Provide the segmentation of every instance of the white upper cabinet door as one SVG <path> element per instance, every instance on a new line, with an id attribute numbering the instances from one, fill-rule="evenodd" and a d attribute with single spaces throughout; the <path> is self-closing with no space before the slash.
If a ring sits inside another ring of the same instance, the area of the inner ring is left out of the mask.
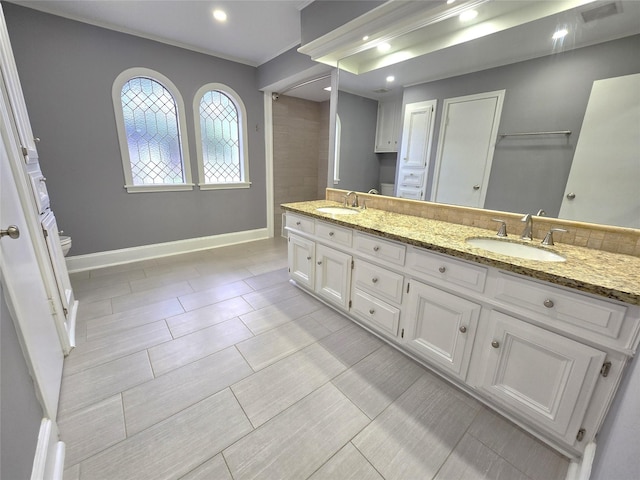
<path id="1" fill-rule="evenodd" d="M 315 276 L 314 277 L 315 246 L 314 242 L 289 233 L 288 248 L 288 265 L 291 278 L 300 284 L 305 286 L 310 289 L 313 289 Z"/>
<path id="2" fill-rule="evenodd" d="M 505 91 L 501 90 L 445 100 L 439 137 L 431 199 L 435 202 L 479 208 L 484 206 L 500 119 Z"/>
<path id="3" fill-rule="evenodd" d="M 493 310 L 490 315 L 490 336 L 484 345 L 486 357 L 485 376 L 480 387 L 483 391 L 536 424 L 564 440 L 569 444 L 574 444 L 605 358 L 605 353 L 567 338 Z"/>
<path id="4" fill-rule="evenodd" d="M 635 228 L 640 228 L 640 126 L 640 73 L 595 81 L 592 88 L 565 191 L 565 195 L 560 209 L 559 218 Z M 615 163 L 610 162 L 611 158 L 615 158 Z"/>
<path id="5" fill-rule="evenodd" d="M 351 267 L 352 257 L 344 253 L 332 249 L 318 243 L 316 250 L 315 281 L 315 290 L 318 295 L 336 305 L 344 309 L 348 309 L 349 295 L 351 280 Z"/>
<path id="6" fill-rule="evenodd" d="M 434 362 L 463 381 L 466 377 L 481 306 L 433 287 L 415 281 L 411 281 L 408 299 L 408 312 L 405 317 L 404 340 L 407 347 L 425 359 Z"/>
<path id="7" fill-rule="evenodd" d="M 398 152 L 398 144 L 400 133 L 400 118 L 402 105 L 401 100 L 394 100 L 380 101 L 378 107 L 376 131 L 375 146 L 374 152 L 378 153 L 393 152 Z"/>

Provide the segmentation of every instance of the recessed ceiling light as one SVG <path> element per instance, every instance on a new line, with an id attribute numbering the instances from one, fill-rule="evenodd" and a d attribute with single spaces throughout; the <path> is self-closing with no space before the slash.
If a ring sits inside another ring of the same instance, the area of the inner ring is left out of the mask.
<path id="1" fill-rule="evenodd" d="M 386 43 L 382 43 L 377 46 L 377 47 L 380 52 L 385 52 L 391 49 L 391 48 L 390 44 Z"/>
<path id="2" fill-rule="evenodd" d="M 227 15 L 223 10 L 217 9 L 213 11 L 213 16 L 217 21 L 221 22 L 225 22 L 227 19 Z"/>
<path id="3" fill-rule="evenodd" d="M 478 13 L 476 10 L 468 10 L 460 14 L 459 19 L 464 22 L 472 20 L 477 17 Z"/>
<path id="4" fill-rule="evenodd" d="M 387 76 L 386 79 L 387 82 L 393 82 L 395 79 L 395 77 L 393 76 Z"/>
<path id="5" fill-rule="evenodd" d="M 562 38 L 568 34 L 568 30 L 566 29 L 559 29 L 552 35 L 552 39 L 556 40 Z"/>

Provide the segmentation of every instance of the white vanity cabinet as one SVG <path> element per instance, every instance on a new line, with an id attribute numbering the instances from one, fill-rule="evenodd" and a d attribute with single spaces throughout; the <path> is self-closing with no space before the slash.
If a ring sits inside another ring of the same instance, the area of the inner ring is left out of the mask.
<path id="1" fill-rule="evenodd" d="M 481 309 L 481 305 L 412 279 L 406 305 L 407 309 L 403 324 L 403 339 L 405 347 L 421 358 L 433 363 L 464 382 L 466 377 Z"/>
<path id="2" fill-rule="evenodd" d="M 348 309 L 349 299 L 349 292 L 351 281 L 351 270 L 352 258 L 350 255 L 343 253 L 321 244 L 317 244 L 316 248 L 315 269 L 315 291 L 320 297 L 345 310 Z"/>
<path id="3" fill-rule="evenodd" d="M 312 290 L 314 289 L 315 273 L 314 267 L 315 263 L 315 242 L 290 233 L 288 240 L 288 267 L 290 276 L 299 284 Z"/>

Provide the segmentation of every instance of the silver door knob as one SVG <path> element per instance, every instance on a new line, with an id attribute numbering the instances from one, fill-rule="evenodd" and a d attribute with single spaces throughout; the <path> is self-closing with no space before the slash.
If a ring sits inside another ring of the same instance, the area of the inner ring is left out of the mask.
<path id="1" fill-rule="evenodd" d="M 467 329 L 467 327 L 465 326 L 460 326 L 459 331 L 462 333 L 466 333 Z"/>
<path id="2" fill-rule="evenodd" d="M 491 346 L 496 349 L 499 348 L 500 345 L 498 341 L 496 340 L 495 340 L 491 342 Z"/>
<path id="3" fill-rule="evenodd" d="M 16 239 L 20 237 L 20 232 L 18 227 L 14 225 L 10 225 L 6 230 L 0 230 L 0 238 L 5 237 L 3 236 L 8 236 L 12 239 Z"/>
<path id="4" fill-rule="evenodd" d="M 572 193 L 568 193 L 566 196 L 567 199 L 571 200 L 575 199 L 576 196 L 575 193 L 571 192 Z"/>

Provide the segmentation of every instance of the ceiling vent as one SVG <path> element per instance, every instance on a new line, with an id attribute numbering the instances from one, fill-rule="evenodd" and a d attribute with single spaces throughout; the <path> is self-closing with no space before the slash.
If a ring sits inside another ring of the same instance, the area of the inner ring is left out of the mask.
<path id="1" fill-rule="evenodd" d="M 389 89 L 387 88 L 379 88 L 381 89 L 373 90 L 373 92 L 379 94 L 386 93 L 392 90 Z"/>
<path id="2" fill-rule="evenodd" d="M 582 11 L 581 15 L 584 22 L 587 23 L 602 19 L 616 14 L 621 13 L 621 7 L 618 2 L 610 2 L 602 4 L 590 9 Z"/>

